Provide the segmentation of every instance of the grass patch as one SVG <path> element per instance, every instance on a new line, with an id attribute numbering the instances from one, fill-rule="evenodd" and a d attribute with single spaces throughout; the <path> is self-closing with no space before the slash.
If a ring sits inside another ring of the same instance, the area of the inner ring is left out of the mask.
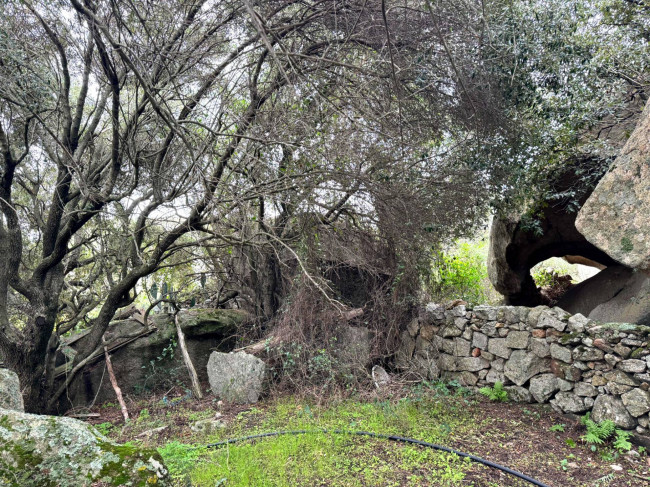
<path id="1" fill-rule="evenodd" d="M 191 481 L 191 485 L 213 487 L 218 481 L 226 485 L 289 486 L 301 485 L 362 486 L 440 485 L 444 486 L 469 485 L 464 482 L 466 471 L 473 466 L 455 455 L 372 438 L 318 432 L 302 435 L 291 435 L 254 440 L 203 451 L 189 461 L 188 450 L 176 445 L 158 449 L 178 481 Z M 463 428 L 468 419 L 464 412 L 468 399 L 457 397 L 443 402 L 417 397 L 391 401 L 362 402 L 349 400 L 323 407 L 301 403 L 292 398 L 279 401 L 264 410 L 254 408 L 239 414 L 229 427 L 212 435 L 210 441 L 279 430 L 301 430 L 338 429 L 348 431 L 364 431 L 413 437 L 435 443 L 444 442 L 453 430 Z"/>

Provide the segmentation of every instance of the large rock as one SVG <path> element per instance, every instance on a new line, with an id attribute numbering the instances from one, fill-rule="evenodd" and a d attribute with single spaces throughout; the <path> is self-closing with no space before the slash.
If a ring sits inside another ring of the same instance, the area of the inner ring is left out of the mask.
<path id="1" fill-rule="evenodd" d="M 533 229 L 524 218 L 518 216 L 494 217 L 490 232 L 490 245 L 487 265 L 489 278 L 497 291 L 503 295 L 507 304 L 533 306 L 543 303 L 543 299 L 530 274 L 530 269 L 536 264 L 554 256 L 578 255 L 584 257 L 597 264 L 608 266 L 617 262 L 591 243 L 576 229 L 575 222 L 576 214 L 553 202 L 542 201 L 534 203 L 530 212 L 538 216 L 538 228 Z M 558 191 L 568 190 L 577 186 L 578 170 L 591 164 L 591 158 L 572 166 L 568 164 L 564 174 L 558 175 L 554 185 Z M 588 190 L 578 197 L 580 203 L 586 200 L 590 191 Z"/>
<path id="2" fill-rule="evenodd" d="M 548 374 L 543 374 L 533 377 L 530 381 L 529 391 L 538 403 L 546 403 L 553 395 L 556 392 L 560 390 L 559 379 L 554 374 L 550 373 Z"/>
<path id="3" fill-rule="evenodd" d="M 541 358 L 531 352 L 523 350 L 516 350 L 512 352 L 509 360 L 505 363 L 504 374 L 508 378 L 515 384 L 519 386 L 523 385 L 532 377 L 538 374 L 550 371 L 550 359 Z"/>
<path id="4" fill-rule="evenodd" d="M 101 485 L 162 486 L 169 485 L 167 471 L 159 454 L 154 450 L 113 443 L 88 424 L 73 418 L 36 415 L 0 408 L 0 485 L 11 487 L 79 487 Z"/>
<path id="5" fill-rule="evenodd" d="M 160 388 L 168 389 L 177 382 L 189 382 L 189 377 L 176 343 L 176 329 L 171 315 L 160 313 L 149 317 L 157 329 L 152 333 L 142 337 L 117 350 L 111 354 L 114 371 L 119 385 L 125 395 L 141 395 Z M 179 321 L 186 338 L 187 348 L 201 382 L 207 382 L 207 363 L 212 350 L 227 351 L 232 349 L 237 328 L 248 316 L 245 312 L 238 310 L 195 308 L 181 311 Z M 67 409 L 71 406 L 84 406 L 92 402 L 115 401 L 115 394 L 105 372 L 105 364 L 102 356 L 72 383 L 60 406 L 61 411 Z M 135 334 L 146 330 L 139 321 L 130 319 L 112 322 L 106 334 L 108 341 Z M 64 348 L 71 356 L 84 342 L 85 336 L 77 337 L 77 340 Z"/>
<path id="6" fill-rule="evenodd" d="M 244 352 L 228 353 L 212 352 L 207 365 L 207 372 L 212 393 L 225 401 L 244 404 L 257 402 L 262 391 L 263 383 L 266 373 L 266 365 L 262 360 L 250 354 Z"/>
<path id="7" fill-rule="evenodd" d="M 571 392 L 558 392 L 553 400 L 550 401 L 552 405 L 558 408 L 563 412 L 568 413 L 580 413 L 588 410 L 589 407 L 584 398 L 577 395 Z"/>
<path id="8" fill-rule="evenodd" d="M 0 368 L 0 408 L 22 411 L 24 411 L 24 407 L 23 398 L 21 393 L 19 379 L 16 373 L 8 369 Z"/>
<path id="9" fill-rule="evenodd" d="M 625 266 L 616 265 L 611 266 L 592 277 L 573 287 L 557 302 L 558 306 L 571 313 L 580 313 L 595 321 L 606 322 L 623 322 L 643 324 L 650 324 L 650 278 L 644 272 L 636 272 Z"/>
<path id="10" fill-rule="evenodd" d="M 590 241 L 617 261 L 629 267 L 637 269 L 650 270 L 650 101 L 648 101 L 637 126 L 614 162 L 579 212 L 576 225 L 579 231 Z"/>
<path id="11" fill-rule="evenodd" d="M 599 395 L 596 399 L 593 406 L 591 417 L 597 423 L 607 420 L 613 421 L 617 427 L 625 429 L 633 429 L 636 425 L 636 420 L 630 415 L 621 399 L 608 395 Z"/>
<path id="12" fill-rule="evenodd" d="M 621 398 L 628 411 L 632 416 L 637 417 L 644 415 L 650 411 L 650 393 L 639 388 L 635 388 L 623 394 Z"/>
<path id="13" fill-rule="evenodd" d="M 371 362 L 372 332 L 368 327 L 343 325 L 339 327 L 336 332 L 337 344 L 335 352 L 340 364 L 347 369 L 351 371 L 365 371 Z"/>

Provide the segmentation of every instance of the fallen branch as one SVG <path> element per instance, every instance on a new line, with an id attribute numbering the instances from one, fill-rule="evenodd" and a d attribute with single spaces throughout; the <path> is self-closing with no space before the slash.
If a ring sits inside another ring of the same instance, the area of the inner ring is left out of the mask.
<path id="1" fill-rule="evenodd" d="M 178 310 L 174 316 L 175 325 L 178 337 L 178 343 L 181 349 L 184 362 L 188 370 L 192 384 L 192 388 L 195 395 L 198 399 L 202 399 L 203 397 L 198 379 L 198 377 L 185 343 L 185 337 L 180 325 L 178 318 Z"/>
<path id="2" fill-rule="evenodd" d="M 128 410 L 124 401 L 121 390 L 117 382 L 112 365 L 112 362 L 109 354 L 107 345 L 103 336 L 102 341 L 104 353 L 105 360 L 110 381 L 113 388 L 116 394 L 125 422 L 128 421 L 129 417 Z"/>

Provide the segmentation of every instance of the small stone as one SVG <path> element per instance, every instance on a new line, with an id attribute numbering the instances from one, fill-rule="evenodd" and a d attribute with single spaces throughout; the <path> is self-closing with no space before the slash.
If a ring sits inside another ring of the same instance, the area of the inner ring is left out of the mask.
<path id="1" fill-rule="evenodd" d="M 486 351 L 481 350 L 480 356 L 487 360 L 491 362 L 491 361 L 495 360 L 495 356 L 492 354 Z M 500 359 L 498 360 L 502 360 L 504 359 Z"/>
<path id="2" fill-rule="evenodd" d="M 603 360 L 604 356 L 604 352 L 598 349 L 581 346 L 577 346 L 573 351 L 573 359 L 587 362 L 592 361 L 598 361 Z"/>
<path id="3" fill-rule="evenodd" d="M 455 355 L 462 357 L 466 357 L 470 355 L 471 346 L 470 342 L 464 339 L 460 338 L 455 338 Z"/>
<path id="4" fill-rule="evenodd" d="M 529 312 L 527 320 L 529 324 L 533 327 L 537 327 L 541 314 L 549 310 L 548 306 L 538 306 L 531 309 Z"/>
<path id="5" fill-rule="evenodd" d="M 580 413 L 590 409 L 585 403 L 584 399 L 571 392 L 559 392 L 551 402 L 551 403 L 559 408 L 563 413 Z"/>
<path id="6" fill-rule="evenodd" d="M 420 333 L 419 337 L 427 341 L 432 341 L 438 330 L 437 328 L 431 325 L 425 325 L 420 328 Z"/>
<path id="7" fill-rule="evenodd" d="M 445 326 L 440 329 L 440 335 L 444 338 L 458 337 L 462 334 L 462 330 L 455 326 Z"/>
<path id="8" fill-rule="evenodd" d="M 441 371 L 448 371 L 452 372 L 457 370 L 456 357 L 446 354 L 440 354 L 438 361 L 438 366 Z"/>
<path id="9" fill-rule="evenodd" d="M 574 386 L 574 383 L 569 381 L 564 380 L 560 378 L 557 378 L 557 382 L 560 390 L 562 392 L 566 392 L 572 390 Z"/>
<path id="10" fill-rule="evenodd" d="M 371 373 L 372 378 L 377 389 L 384 387 L 390 383 L 391 381 L 390 377 L 384 368 L 378 365 L 373 366 Z"/>
<path id="11" fill-rule="evenodd" d="M 624 359 L 628 358 L 628 357 L 631 353 L 631 349 L 627 347 L 620 343 L 619 343 L 614 346 L 614 352 L 615 352 Z"/>
<path id="12" fill-rule="evenodd" d="M 612 352 L 613 350 L 611 346 L 601 338 L 598 338 L 593 341 L 593 346 L 607 353 Z"/>
<path id="13" fill-rule="evenodd" d="M 497 382 L 505 383 L 506 380 L 504 375 L 502 371 L 498 371 L 493 368 L 491 368 L 486 375 L 485 380 L 488 383 L 493 384 Z"/>
<path id="14" fill-rule="evenodd" d="M 207 419 L 203 420 L 200 420 L 193 423 L 190 426 L 191 431 L 201 434 L 207 435 L 213 433 L 213 432 L 226 427 L 225 423 L 219 420 Z"/>
<path id="15" fill-rule="evenodd" d="M 481 320 L 490 321 L 495 321 L 497 318 L 497 309 L 493 307 L 484 305 L 474 307 L 473 311 L 475 316 Z"/>
<path id="16" fill-rule="evenodd" d="M 481 349 L 479 348 L 474 348 L 472 351 L 472 357 L 477 357 L 481 356 Z"/>
<path id="17" fill-rule="evenodd" d="M 471 327 L 467 327 L 463 332 L 461 336 L 465 339 L 471 341 L 473 333 L 473 331 Z"/>
<path id="18" fill-rule="evenodd" d="M 514 402 L 519 403 L 532 403 L 533 399 L 530 393 L 526 388 L 518 386 L 508 386 L 503 388 L 508 392 L 508 399 Z"/>
<path id="19" fill-rule="evenodd" d="M 605 387 L 608 393 L 617 396 L 619 396 L 633 389 L 632 387 L 627 385 L 619 384 L 615 382 L 609 382 Z"/>
<path id="20" fill-rule="evenodd" d="M 527 349 L 530 337 L 530 333 L 526 331 L 511 331 L 508 335 L 506 339 L 506 346 L 510 348 L 517 349 Z"/>
<path id="21" fill-rule="evenodd" d="M 604 358 L 607 363 L 613 367 L 618 363 L 621 362 L 622 359 L 616 355 L 612 354 L 605 354 Z"/>
<path id="22" fill-rule="evenodd" d="M 572 354 L 570 350 L 555 343 L 550 345 L 550 353 L 552 358 L 557 359 L 566 363 L 570 363 L 572 360 Z"/>
<path id="23" fill-rule="evenodd" d="M 505 375 L 517 385 L 521 386 L 532 377 L 538 374 L 550 371 L 550 360 L 539 358 L 535 354 L 527 352 L 523 350 L 516 350 L 511 353 L 510 359 L 506 362 L 504 371 Z"/>
<path id="24" fill-rule="evenodd" d="M 493 354 L 497 356 L 505 359 L 509 358 L 512 352 L 506 344 L 506 339 L 500 338 L 491 338 L 488 343 L 488 351 Z"/>
<path id="25" fill-rule="evenodd" d="M 639 381 L 620 370 L 616 370 L 605 373 L 604 376 L 609 382 L 615 382 L 621 384 L 635 387 L 639 387 Z"/>
<path id="26" fill-rule="evenodd" d="M 454 325 L 458 328 L 462 330 L 464 330 L 466 325 L 468 322 L 469 321 L 465 318 L 460 318 L 458 317 L 454 319 Z"/>
<path id="27" fill-rule="evenodd" d="M 412 319 L 407 326 L 407 330 L 411 337 L 415 337 L 418 333 L 420 326 L 419 319 L 417 318 Z"/>
<path id="28" fill-rule="evenodd" d="M 454 341 L 453 340 L 445 339 L 441 339 L 440 342 L 440 349 L 445 353 L 452 355 L 454 355 L 456 351 L 456 346 Z"/>
<path id="29" fill-rule="evenodd" d="M 459 358 L 457 362 L 457 369 L 460 371 L 466 371 L 475 372 L 480 370 L 485 369 L 490 367 L 490 363 L 483 358 L 479 357 L 466 357 L 464 358 Z"/>
<path id="30" fill-rule="evenodd" d="M 479 332 L 475 332 L 473 335 L 472 340 L 472 346 L 485 350 L 487 349 L 488 341 L 488 337 L 484 334 Z"/>
<path id="31" fill-rule="evenodd" d="M 567 323 L 558 319 L 556 315 L 550 310 L 541 313 L 537 322 L 536 328 L 552 328 L 560 332 L 563 332 L 567 326 Z"/>
<path id="32" fill-rule="evenodd" d="M 574 360 L 572 365 L 576 368 L 582 371 L 586 371 L 589 369 L 587 365 L 583 362 Z"/>
<path id="33" fill-rule="evenodd" d="M 470 387 L 476 386 L 476 385 L 478 381 L 478 377 L 474 374 L 468 371 L 465 371 L 461 372 L 459 377 L 459 381 L 463 386 Z"/>
<path id="34" fill-rule="evenodd" d="M 507 337 L 509 333 L 509 330 L 506 328 L 502 328 L 498 330 L 498 335 L 503 338 Z"/>
<path id="35" fill-rule="evenodd" d="M 532 378 L 530 381 L 529 391 L 538 403 L 544 403 L 550 399 L 553 395 L 553 394 L 559 390 L 557 379 L 554 374 L 542 374 Z"/>
<path id="36" fill-rule="evenodd" d="M 637 417 L 644 415 L 650 411 L 650 393 L 637 388 L 623 394 L 622 394 L 621 398 L 628 411 L 632 416 Z"/>
<path id="37" fill-rule="evenodd" d="M 4 368 L 0 368 L 0 408 L 8 409 L 9 410 L 24 411 L 24 405 L 18 376 L 14 371 Z"/>
<path id="38" fill-rule="evenodd" d="M 605 386 L 608 382 L 608 381 L 605 377 L 596 375 L 592 379 L 592 385 L 595 386 Z"/>
<path id="39" fill-rule="evenodd" d="M 612 464 L 614 465 L 610 465 L 610 468 L 615 471 L 618 472 L 622 471 L 623 469 L 623 467 L 617 464 Z"/>
<path id="40" fill-rule="evenodd" d="M 642 360 L 634 359 L 628 359 L 630 360 L 625 360 L 621 362 L 618 366 L 618 368 L 626 372 L 633 373 L 643 373 L 646 369 L 646 362 Z"/>
<path id="41" fill-rule="evenodd" d="M 501 358 L 496 359 L 490 361 L 493 363 L 491 365 L 492 369 L 498 370 L 499 371 L 503 371 L 504 369 L 505 364 L 505 360 Z M 483 356 L 485 355 L 485 351 L 482 355 Z"/>
<path id="42" fill-rule="evenodd" d="M 543 339 L 537 338 L 533 338 L 530 342 L 530 350 L 536 355 L 541 358 L 550 356 L 550 351 L 549 344 Z"/>
<path id="43" fill-rule="evenodd" d="M 494 322 L 489 322 L 485 324 L 480 328 L 480 329 L 482 333 L 483 333 L 489 337 L 494 337 L 498 336 L 498 331 L 496 327 L 496 323 Z"/>
<path id="44" fill-rule="evenodd" d="M 650 420 L 648 416 L 646 415 L 644 416 L 638 417 L 637 420 L 640 426 L 641 426 L 647 429 L 650 424 Z"/>
<path id="45" fill-rule="evenodd" d="M 568 331 L 572 333 L 583 333 L 587 326 L 593 321 L 578 313 L 568 318 Z"/>
<path id="46" fill-rule="evenodd" d="M 431 341 L 425 340 L 421 335 L 416 338 L 415 345 L 415 350 L 419 352 L 428 352 L 433 350 L 433 345 Z"/>
<path id="47" fill-rule="evenodd" d="M 595 422 L 599 423 L 605 420 L 611 420 L 619 427 L 625 429 L 632 429 L 637 425 L 636 421 L 629 413 L 625 407 L 621 399 L 606 395 L 599 395 L 596 399 L 593 407 L 591 417 Z"/>
<path id="48" fill-rule="evenodd" d="M 590 384 L 583 382 L 576 382 L 574 388 L 574 393 L 579 396 L 594 397 L 598 395 L 597 388 Z"/>
<path id="49" fill-rule="evenodd" d="M 546 336 L 546 331 L 543 329 L 535 329 L 531 331 L 532 336 L 536 338 L 545 338 Z"/>
<path id="50" fill-rule="evenodd" d="M 462 305 L 459 305 L 454 307 L 450 310 L 452 315 L 456 317 L 464 317 L 466 314 L 466 306 L 461 304 Z"/>
<path id="51" fill-rule="evenodd" d="M 579 381 L 582 377 L 582 371 L 575 367 L 555 359 L 550 360 L 550 369 L 553 374 L 562 379 L 570 381 L 575 382 Z"/>

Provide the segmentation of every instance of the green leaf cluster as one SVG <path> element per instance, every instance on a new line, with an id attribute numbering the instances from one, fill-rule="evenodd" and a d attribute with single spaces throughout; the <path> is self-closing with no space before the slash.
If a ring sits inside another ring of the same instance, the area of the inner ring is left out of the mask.
<path id="1" fill-rule="evenodd" d="M 492 401 L 501 402 L 507 401 L 508 397 L 508 393 L 504 388 L 502 382 L 496 381 L 493 387 L 489 387 L 487 386 L 479 389 L 479 392 L 483 395 L 487 397 Z"/>

